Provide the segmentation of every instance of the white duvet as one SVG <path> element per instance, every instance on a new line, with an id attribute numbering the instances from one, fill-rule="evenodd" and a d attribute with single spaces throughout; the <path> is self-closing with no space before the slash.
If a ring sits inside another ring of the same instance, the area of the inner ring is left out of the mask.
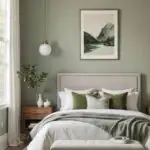
<path id="1" fill-rule="evenodd" d="M 111 138 L 111 137 L 108 133 L 94 125 L 88 123 L 75 121 L 53 121 L 55 122 L 46 123 L 48 124 L 44 125 L 42 129 L 36 134 L 35 135 L 32 131 L 31 134 L 31 135 L 33 139 L 29 145 L 28 144 L 27 150 L 50 150 L 51 145 L 57 140 L 81 140 L 79 139 L 86 140 L 106 140 Z M 66 112 L 72 113 L 73 112 L 87 112 L 102 114 L 118 114 L 128 116 L 133 116 L 146 118 L 150 120 L 150 117 L 147 115 L 140 112 L 135 111 L 107 109 L 100 109 L 92 110 L 94 109 L 90 110 L 67 110 Z M 149 137 L 145 146 L 150 150 L 150 139 Z M 55 112 L 58 114 L 66 111 L 61 111 L 59 112 Z"/>

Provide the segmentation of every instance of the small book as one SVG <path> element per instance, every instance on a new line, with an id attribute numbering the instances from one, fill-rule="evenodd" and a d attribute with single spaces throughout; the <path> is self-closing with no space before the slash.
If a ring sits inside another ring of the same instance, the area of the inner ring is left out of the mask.
<path id="1" fill-rule="evenodd" d="M 123 144 L 128 144 L 132 142 L 132 140 L 130 138 L 121 136 L 117 136 L 119 137 L 115 137 L 111 139 L 109 139 L 113 142 Z"/>

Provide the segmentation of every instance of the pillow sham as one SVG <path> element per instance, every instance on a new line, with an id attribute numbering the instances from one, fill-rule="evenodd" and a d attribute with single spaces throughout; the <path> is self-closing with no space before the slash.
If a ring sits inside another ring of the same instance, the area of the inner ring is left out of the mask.
<path id="1" fill-rule="evenodd" d="M 114 90 L 102 88 L 102 92 L 106 93 L 115 94 L 119 94 L 126 93 L 129 92 L 127 93 L 131 92 L 130 93 L 134 91 L 134 88 L 132 88 L 121 90 Z"/>
<path id="2" fill-rule="evenodd" d="M 80 94 L 72 92 L 73 105 L 73 109 L 86 109 L 87 107 L 87 102 L 86 95 L 84 94 Z"/>
<path id="3" fill-rule="evenodd" d="M 74 92 L 80 94 L 85 94 L 90 92 L 97 89 L 92 88 L 83 90 L 75 90 L 67 88 L 64 88 L 65 93 L 66 92 L 70 91 L 68 92 Z"/>
<path id="4" fill-rule="evenodd" d="M 131 92 L 133 93 L 128 93 L 127 100 L 127 110 L 131 110 L 138 111 L 139 110 L 138 106 L 139 96 L 139 92 Z"/>
<path id="5" fill-rule="evenodd" d="M 109 109 L 109 98 L 104 96 L 98 97 L 92 96 L 88 94 L 86 95 L 87 103 L 87 109 Z"/>
<path id="6" fill-rule="evenodd" d="M 104 93 L 104 95 L 108 96 L 110 98 L 109 103 L 109 108 L 112 109 L 126 109 L 127 107 L 126 103 L 127 99 L 127 94 L 129 93 L 116 94 Z"/>
<path id="7" fill-rule="evenodd" d="M 63 91 L 59 91 L 58 93 L 58 97 L 60 101 L 60 110 L 64 110 L 64 108 L 66 104 L 66 93 Z"/>

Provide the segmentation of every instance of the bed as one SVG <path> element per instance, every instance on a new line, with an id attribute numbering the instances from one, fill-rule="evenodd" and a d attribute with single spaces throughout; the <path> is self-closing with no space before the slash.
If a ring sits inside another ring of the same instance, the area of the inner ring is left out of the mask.
<path id="1" fill-rule="evenodd" d="M 150 147 L 149 142 L 150 144 L 149 133 L 149 123 L 150 117 L 140 112 L 141 101 L 140 97 L 141 89 L 141 83 L 140 74 L 128 74 L 124 73 L 114 74 L 81 74 L 75 73 L 77 74 L 67 73 L 69 74 L 62 73 L 64 74 L 58 74 L 57 79 L 57 90 L 60 91 L 64 89 L 64 88 L 68 88 L 76 90 L 82 90 L 90 88 L 95 88 L 99 90 L 103 88 L 115 90 L 122 90 L 127 89 L 132 87 L 139 93 L 138 110 L 127 110 L 105 109 L 89 109 L 67 110 L 59 111 L 52 114 L 46 117 L 32 130 L 30 134 L 33 140 L 31 142 L 28 146 L 26 150 L 50 150 L 51 145 L 57 140 L 80 140 L 78 139 L 87 140 L 108 140 L 114 136 L 116 136 L 119 130 L 114 129 L 114 119 L 115 121 L 115 126 L 120 125 L 120 122 L 125 127 L 132 128 L 135 126 L 137 133 L 141 135 L 141 140 L 145 141 L 143 142 L 145 147 Z M 124 131 L 130 136 L 134 136 L 135 129 L 131 129 L 133 130 Z M 60 110 L 61 105 L 59 97 L 57 100 L 57 109 Z M 108 132 L 108 127 L 110 127 L 113 134 L 111 134 Z M 132 105 L 132 102 L 129 103 Z"/>

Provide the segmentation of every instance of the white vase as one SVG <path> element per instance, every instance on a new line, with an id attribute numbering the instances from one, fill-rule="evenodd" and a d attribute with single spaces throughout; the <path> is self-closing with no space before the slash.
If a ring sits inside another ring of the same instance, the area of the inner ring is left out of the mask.
<path id="1" fill-rule="evenodd" d="M 42 93 L 38 94 L 37 105 L 38 107 L 42 107 L 43 105 L 42 94 L 40 94 Z"/>
<path id="2" fill-rule="evenodd" d="M 44 103 L 44 107 L 49 107 L 51 104 L 51 102 L 47 99 Z"/>

